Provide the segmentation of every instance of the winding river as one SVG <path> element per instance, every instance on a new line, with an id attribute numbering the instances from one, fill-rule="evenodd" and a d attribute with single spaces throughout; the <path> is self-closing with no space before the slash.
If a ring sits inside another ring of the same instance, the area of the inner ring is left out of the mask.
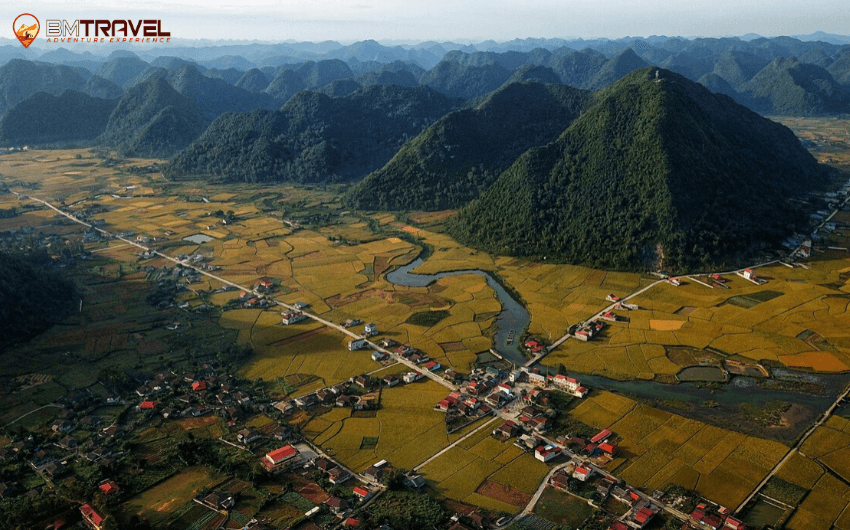
<path id="1" fill-rule="evenodd" d="M 821 385 L 823 392 L 818 395 L 782 390 L 765 389 L 758 386 L 758 379 L 747 376 L 733 376 L 729 382 L 714 390 L 698 383 L 688 382 L 669 384 L 652 381 L 619 381 L 596 375 L 580 374 L 581 382 L 591 387 L 624 393 L 646 399 L 673 402 L 684 402 L 694 406 L 688 415 L 709 421 L 728 413 L 733 414 L 739 412 L 739 405 L 743 403 L 761 405 L 774 401 L 785 401 L 805 407 L 811 417 L 828 408 L 850 379 L 850 375 L 808 374 L 782 368 L 772 369 L 773 377 L 780 380 L 806 382 Z M 521 366 L 528 360 L 519 349 L 519 338 L 530 322 L 530 316 L 526 309 L 505 290 L 489 273 L 479 270 L 466 270 L 446 272 L 435 274 L 419 274 L 411 272 L 424 262 L 420 258 L 387 274 L 387 280 L 394 284 L 413 287 L 424 287 L 441 278 L 458 275 L 473 274 L 484 276 L 489 286 L 493 288 L 503 309 L 496 319 L 497 333 L 494 339 L 494 349 L 507 360 Z M 790 436 L 798 429 L 793 426 L 780 437 Z M 699 406 L 709 401 L 714 403 L 713 409 Z M 539 368 L 546 369 L 546 365 L 538 365 Z"/>
<path id="2" fill-rule="evenodd" d="M 493 348 L 507 360 L 518 365 L 524 364 L 528 359 L 524 356 L 519 347 L 519 337 L 530 321 L 530 316 L 526 309 L 517 301 L 489 274 L 480 270 L 466 270 L 446 272 L 431 275 L 427 274 L 417 274 L 410 272 L 424 262 L 419 258 L 389 273 L 386 277 L 389 282 L 398 285 L 412 287 L 424 287 L 441 278 L 450 276 L 474 274 L 484 276 L 489 286 L 494 289 L 496 295 L 502 306 L 502 310 L 496 318 L 496 325 L 498 330 L 494 338 Z"/>

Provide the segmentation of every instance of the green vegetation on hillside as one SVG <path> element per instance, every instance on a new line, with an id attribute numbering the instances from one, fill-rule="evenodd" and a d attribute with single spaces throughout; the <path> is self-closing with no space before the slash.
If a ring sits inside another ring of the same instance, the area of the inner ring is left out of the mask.
<path id="1" fill-rule="evenodd" d="M 206 124 L 201 113 L 188 98 L 181 95 L 161 76 L 152 76 L 146 80 L 132 87 L 121 97 L 110 118 L 105 131 L 99 139 L 103 144 L 116 148 L 128 155 L 153 157 L 166 156 L 186 146 L 203 131 Z"/>
<path id="2" fill-rule="evenodd" d="M 14 106 L 0 120 L 0 142 L 9 144 L 46 143 L 65 141 L 92 140 L 103 132 L 113 110 L 117 104 L 117 100 L 95 98 L 79 92 L 68 90 L 57 97 L 40 91 Z"/>
<path id="3" fill-rule="evenodd" d="M 800 116 L 814 116 L 846 113 L 850 112 L 850 93 L 835 80 L 828 71 L 816 65 L 803 63 L 792 57 L 787 59 L 776 59 L 740 88 L 743 97 L 742 102 L 754 110 L 767 113 Z"/>
<path id="4" fill-rule="evenodd" d="M 329 182 L 351 180 L 383 166 L 404 142 L 459 105 L 459 101 L 444 96 L 426 88 L 406 88 L 389 85 L 368 87 L 342 98 L 332 98 L 327 95 L 304 91 L 295 96 L 279 111 L 256 110 L 250 113 L 223 115 L 214 122 L 201 137 L 173 159 L 171 167 L 172 173 L 217 176 L 229 180 L 253 182 L 279 180 L 302 182 Z"/>
<path id="5" fill-rule="evenodd" d="M 596 95 L 596 102 L 552 144 L 526 152 L 478 199 L 465 208 L 451 221 L 450 232 L 462 242 L 495 253 L 561 260 L 611 269 L 663 268 L 669 270 L 692 269 L 706 264 L 734 258 L 785 237 L 801 216 L 789 198 L 801 194 L 824 179 L 814 159 L 803 148 L 792 132 L 677 74 L 655 68 L 638 70 Z"/>
<path id="6" fill-rule="evenodd" d="M 551 142 L 575 119 L 591 97 L 589 92 L 561 85 L 527 82 L 507 85 L 484 99 L 479 105 L 448 114 L 405 145 L 384 167 L 368 176 L 353 189 L 348 200 L 355 208 L 392 210 L 403 209 L 436 210 L 460 207 L 481 194 L 518 156 L 531 147 Z"/>

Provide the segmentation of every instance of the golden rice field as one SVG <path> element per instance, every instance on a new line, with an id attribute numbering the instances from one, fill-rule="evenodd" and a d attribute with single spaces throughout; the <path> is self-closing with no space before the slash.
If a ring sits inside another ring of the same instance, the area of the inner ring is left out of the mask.
<path id="1" fill-rule="evenodd" d="M 599 429 L 608 428 L 621 438 L 619 459 L 612 462 L 616 469 L 608 469 L 633 485 L 651 491 L 671 483 L 677 483 L 725 506 L 737 507 L 789 449 L 781 444 L 733 432 L 642 405 L 622 396 L 605 392 L 601 392 L 582 401 L 571 413 L 576 419 Z"/>
<path id="2" fill-rule="evenodd" d="M 548 466 L 535 459 L 533 454 L 524 452 L 511 443 L 497 440 L 491 436 L 492 430 L 500 424 L 498 420 L 493 422 L 420 469 L 429 484 L 437 494 L 484 508 L 512 513 L 516 513 L 522 508 L 476 492 L 485 481 L 513 488 L 525 494 L 533 494 L 549 470 Z"/>
<path id="3" fill-rule="evenodd" d="M 810 261 L 811 270 L 801 268 L 791 269 L 778 264 L 758 269 L 758 275 L 770 281 L 759 287 L 737 276 L 727 275 L 729 289 L 710 289 L 685 277 L 681 287 L 662 284 L 631 300 L 641 310 L 618 312 L 625 320 L 610 325 L 596 342 L 589 344 L 569 340 L 547 358 L 550 364 L 562 363 L 573 370 L 624 379 L 674 375 L 683 367 L 673 363 L 662 353 L 664 347 L 681 346 L 710 350 L 739 360 L 779 362 L 791 368 L 823 372 L 844 372 L 850 370 L 850 316 L 848 305 L 850 258 L 846 253 L 830 251 Z M 654 353 L 646 355 L 646 347 L 652 347 Z"/>
<path id="4" fill-rule="evenodd" d="M 382 274 L 391 266 L 414 258 L 419 248 L 401 238 L 373 235 L 365 219 L 344 211 L 337 221 L 316 230 L 298 229 L 259 209 L 260 203 L 243 200 L 247 196 L 273 196 L 276 203 L 340 208 L 332 193 L 288 186 L 224 185 L 213 192 L 193 181 L 170 187 L 167 195 L 161 192 L 166 182 L 159 173 L 140 175 L 102 166 L 88 151 L 31 151 L 2 157 L 0 168 L 8 177 L 40 180 L 39 196 L 79 207 L 95 202 L 107 210 L 100 217 L 111 230 L 132 232 L 170 244 L 164 251 L 171 255 L 197 253 L 204 255 L 222 277 L 246 286 L 271 277 L 281 284 L 276 296 L 285 302 L 309 302 L 312 311 L 340 321 L 353 317 L 375 322 L 388 337 L 417 346 L 438 361 L 464 371 L 475 360 L 474 354 L 490 347 L 485 333 L 500 306 L 480 277 L 446 279 L 426 288 L 401 288 L 387 283 Z M 667 358 L 665 346 L 686 346 L 718 352 L 744 360 L 780 362 L 795 369 L 835 372 L 850 370 L 850 319 L 846 295 L 850 290 L 850 259 L 846 253 L 830 251 L 812 258 L 810 270 L 773 265 L 757 270 L 769 283 L 760 287 L 734 275 L 728 277 L 730 289 L 710 289 L 686 278 L 682 286 L 659 285 L 633 300 L 641 310 L 620 313 L 625 320 L 611 325 L 596 342 L 568 341 L 549 356 L 550 365 L 564 364 L 571 370 L 622 379 L 671 378 L 683 367 Z M 531 313 L 530 332 L 552 341 L 561 336 L 568 327 L 607 306 L 607 294 L 626 295 L 653 280 L 635 274 L 602 271 L 567 265 L 542 264 L 506 257 L 496 257 L 460 245 L 444 234 L 398 222 L 393 214 L 374 214 L 371 223 L 409 233 L 434 250 L 417 272 L 425 273 L 474 268 L 492 271 L 519 293 Z M 254 342 L 265 357 L 274 355 L 269 345 L 287 337 L 268 320 L 257 322 L 249 336 L 240 331 L 240 340 Z M 428 330 L 403 323 L 416 311 L 446 308 L 452 315 Z M 20 225 L 39 226 L 53 217 L 48 210 L 30 212 L 14 220 Z M 200 232 L 214 239 L 202 245 L 178 243 L 185 237 Z M 214 211 L 234 211 L 238 221 L 223 225 Z M 133 248 L 115 249 L 117 259 L 132 259 Z M 227 303 L 231 294 L 213 296 L 215 304 Z M 446 350 L 442 345 L 459 343 L 465 348 Z M 850 221 L 850 214 L 842 213 L 836 220 Z M 129 160 L 127 164 L 144 165 L 144 160 Z"/>
<path id="5" fill-rule="evenodd" d="M 378 460 L 385 459 L 397 468 L 411 469 L 458 438 L 462 433 L 447 435 L 445 427 L 445 414 L 433 410 L 436 403 L 446 395 L 446 388 L 431 380 L 423 380 L 412 384 L 382 389 L 379 408 L 374 417 L 350 417 L 350 409 L 334 409 L 323 415 L 314 418 L 301 430 L 327 452 L 355 471 L 361 471 Z M 364 437 L 378 438 L 378 443 L 374 447 L 360 448 Z"/>

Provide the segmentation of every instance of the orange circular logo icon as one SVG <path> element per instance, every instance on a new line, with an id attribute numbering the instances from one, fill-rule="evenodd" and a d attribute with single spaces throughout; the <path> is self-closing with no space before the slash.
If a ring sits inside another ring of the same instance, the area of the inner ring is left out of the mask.
<path id="1" fill-rule="evenodd" d="M 13 23 L 13 29 L 17 38 L 23 45 L 26 49 L 34 41 L 39 32 L 40 24 L 37 18 L 33 15 L 26 13 L 18 16 Z"/>

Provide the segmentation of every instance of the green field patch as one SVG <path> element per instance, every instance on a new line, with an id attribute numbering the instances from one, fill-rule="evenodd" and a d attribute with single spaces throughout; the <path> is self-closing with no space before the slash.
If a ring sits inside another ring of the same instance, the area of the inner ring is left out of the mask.
<path id="1" fill-rule="evenodd" d="M 539 516 L 547 520 L 569 528 L 578 528 L 589 517 L 595 512 L 594 508 L 588 504 L 586 500 L 577 497 L 551 488 L 547 488 L 542 495 L 535 508 L 535 513 Z"/>
<path id="2" fill-rule="evenodd" d="M 415 313 L 408 318 L 404 323 L 427 327 L 431 327 L 435 325 L 445 318 L 449 316 L 450 314 L 448 310 L 439 310 L 435 311 L 427 311 Z"/>
<path id="3" fill-rule="evenodd" d="M 794 506 L 799 504 L 809 490 L 809 489 L 784 480 L 778 477 L 774 476 L 764 486 L 760 492 L 770 498 L 778 500 L 786 504 Z"/>
<path id="4" fill-rule="evenodd" d="M 363 436 L 360 446 L 360 450 L 372 450 L 378 445 L 379 437 Z"/>
<path id="5" fill-rule="evenodd" d="M 749 309 L 761 303 L 770 301 L 783 295 L 784 293 L 776 291 L 766 291 L 762 291 L 745 295 L 739 295 L 731 297 L 726 301 L 733 305 L 747 309 Z"/>

